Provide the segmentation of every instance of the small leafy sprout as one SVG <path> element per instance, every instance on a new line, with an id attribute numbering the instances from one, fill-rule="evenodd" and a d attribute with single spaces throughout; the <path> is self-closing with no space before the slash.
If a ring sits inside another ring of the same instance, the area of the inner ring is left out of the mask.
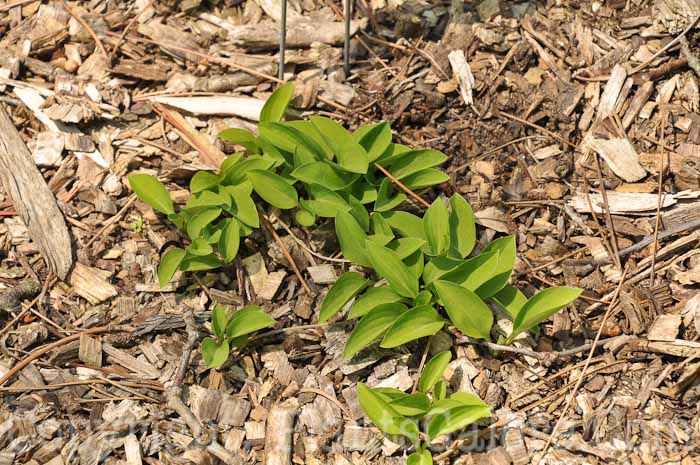
<path id="1" fill-rule="evenodd" d="M 355 298 L 347 317 L 360 319 L 348 340 L 344 353 L 347 360 L 379 338 L 381 348 L 392 348 L 420 338 L 433 335 L 447 324 L 452 325 L 467 336 L 489 340 L 494 318 L 488 303 L 500 305 L 513 320 L 513 332 L 506 340 L 509 344 L 520 334 L 531 329 L 575 300 L 581 293 L 580 289 L 561 287 L 546 289 L 528 299 L 518 290 L 508 284 L 516 259 L 516 244 L 513 236 L 496 239 L 477 254 L 473 254 L 476 243 L 476 231 L 472 209 L 464 198 L 456 194 L 448 200 L 439 197 L 428 209 L 422 219 L 407 212 L 374 212 L 369 216 L 368 227 L 364 227 L 351 213 L 341 212 L 335 218 L 336 233 L 344 256 L 356 264 L 374 269 L 376 278 L 368 280 L 359 272 L 349 272 L 341 276 L 331 288 L 321 306 L 319 320 L 325 323 Z"/>
<path id="2" fill-rule="evenodd" d="M 425 366 L 419 380 L 419 392 L 408 394 L 394 388 L 370 388 L 362 383 L 358 383 L 358 397 L 360 405 L 367 416 L 377 427 L 387 434 L 395 436 L 404 436 L 414 445 L 415 451 L 407 458 L 407 464 L 418 465 L 426 465 L 434 463 L 428 447 L 433 439 L 460 430 L 481 419 L 490 417 L 490 407 L 475 395 L 459 392 L 446 396 L 446 386 L 442 376 L 451 359 L 450 353 L 446 351 L 435 355 Z"/>
<path id="3" fill-rule="evenodd" d="M 221 367 L 227 360 L 231 349 L 240 346 L 246 342 L 247 335 L 274 324 L 275 320 L 266 314 L 259 306 L 248 306 L 235 311 L 230 317 L 228 307 L 216 304 L 212 312 L 212 319 L 211 324 L 213 337 L 206 337 L 201 344 L 201 352 L 207 368 L 213 369 Z"/>
<path id="4" fill-rule="evenodd" d="M 232 262 L 238 254 L 241 239 L 259 227 L 258 198 L 265 203 L 282 210 L 292 210 L 295 219 L 301 226 L 311 226 L 319 219 L 334 218 L 341 214 L 349 215 L 359 226 L 363 235 L 370 227 L 369 206 L 378 212 L 388 212 L 407 199 L 374 165 L 378 162 L 410 188 L 421 189 L 446 181 L 448 175 L 434 168 L 448 158 L 438 151 L 428 149 L 414 150 L 393 142 L 390 124 L 386 122 L 361 127 L 352 133 L 330 119 L 314 116 L 308 120 L 282 121 L 294 92 L 293 84 L 289 83 L 277 89 L 266 102 L 261 111 L 257 135 L 243 129 L 233 128 L 222 131 L 218 138 L 240 145 L 246 151 L 227 156 L 218 173 L 204 170 L 196 173 L 190 181 L 191 196 L 183 208 L 177 211 L 165 186 L 156 177 L 145 174 L 133 174 L 128 178 L 132 189 L 139 198 L 167 217 L 189 239 L 186 247 L 170 248 L 162 257 L 158 272 L 159 283 L 163 288 L 178 271 L 199 271 L 219 268 Z M 383 225 L 385 233 L 390 227 Z"/>

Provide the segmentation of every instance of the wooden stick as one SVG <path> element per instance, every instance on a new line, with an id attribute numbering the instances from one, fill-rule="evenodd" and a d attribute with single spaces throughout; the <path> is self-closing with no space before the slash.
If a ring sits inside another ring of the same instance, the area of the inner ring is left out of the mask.
<path id="1" fill-rule="evenodd" d="M 273 237 L 281 249 L 285 257 L 289 262 L 294 272 L 299 279 L 302 286 L 309 296 L 313 295 L 295 261 L 277 233 L 272 226 L 268 218 L 259 210 L 259 215 L 264 226 Z"/>
<path id="2" fill-rule="evenodd" d="M 427 208 L 431 207 L 429 203 L 419 196 L 413 191 L 402 183 L 383 167 L 377 163 L 374 163 L 375 167 L 378 169 L 388 178 L 395 184 L 422 205 Z"/>

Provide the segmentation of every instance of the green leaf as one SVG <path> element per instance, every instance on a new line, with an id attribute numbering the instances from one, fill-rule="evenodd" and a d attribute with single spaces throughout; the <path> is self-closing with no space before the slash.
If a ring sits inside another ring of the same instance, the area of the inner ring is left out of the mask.
<path id="1" fill-rule="evenodd" d="M 343 355 L 344 359 L 349 359 L 362 349 L 366 347 L 385 332 L 407 309 L 405 305 L 398 303 L 388 303 L 377 306 L 362 317 L 352 332 L 346 344 Z"/>
<path id="2" fill-rule="evenodd" d="M 457 258 L 464 258 L 468 256 L 474 248 L 476 241 L 476 231 L 473 211 L 470 205 L 463 197 L 458 194 L 454 194 L 450 199 L 451 212 L 449 217 L 450 235 L 451 239 L 450 248 L 451 255 Z"/>
<path id="3" fill-rule="evenodd" d="M 350 172 L 363 174 L 367 172 L 368 164 L 368 156 L 366 151 L 362 145 L 355 141 L 348 131 L 336 122 L 328 118 L 311 116 L 310 120 L 321 135 L 328 146 L 332 149 L 335 154 L 338 165 L 344 170 Z"/>
<path id="4" fill-rule="evenodd" d="M 441 170 L 433 168 L 429 168 L 405 177 L 401 180 L 404 185 L 413 190 L 420 189 L 443 183 L 449 181 L 449 176 Z"/>
<path id="5" fill-rule="evenodd" d="M 213 253 L 213 248 L 205 237 L 200 237 L 193 240 L 191 244 L 185 249 L 188 255 L 204 256 Z"/>
<path id="6" fill-rule="evenodd" d="M 379 346 L 383 348 L 393 348 L 414 340 L 437 333 L 444 325 L 445 321 L 431 305 L 422 305 L 411 309 L 401 315 L 388 330 Z"/>
<path id="7" fill-rule="evenodd" d="M 227 220 L 227 223 L 222 232 L 219 243 L 219 251 L 223 258 L 225 263 L 229 263 L 233 261 L 238 253 L 240 241 L 240 228 L 238 222 L 232 218 Z"/>
<path id="8" fill-rule="evenodd" d="M 194 256 L 188 254 L 183 259 L 180 265 L 180 269 L 183 271 L 201 271 L 219 268 L 224 265 L 215 254 L 212 254 L 204 256 Z"/>
<path id="9" fill-rule="evenodd" d="M 402 435 L 408 437 L 415 444 L 418 440 L 418 428 L 415 423 L 406 419 L 400 415 L 385 401 L 363 383 L 358 383 L 357 387 L 358 391 L 358 399 L 361 407 L 369 419 L 381 430 L 390 435 Z"/>
<path id="10" fill-rule="evenodd" d="M 467 260 L 463 260 L 461 265 L 454 269 L 444 274 L 440 279 L 458 284 L 465 288 L 475 292 L 485 283 L 491 280 L 497 272 L 497 268 L 499 261 L 499 253 L 495 251 L 481 253 L 477 256 Z"/>
<path id="11" fill-rule="evenodd" d="M 235 311 L 230 319 L 226 328 L 226 334 L 227 338 L 232 339 L 247 335 L 264 328 L 272 326 L 275 322 L 273 318 L 266 314 L 263 309 L 257 306 L 248 306 Z"/>
<path id="12" fill-rule="evenodd" d="M 296 120 L 294 121 L 288 121 L 284 123 L 287 126 L 295 128 L 304 135 L 307 139 L 311 139 L 322 151 L 325 159 L 332 160 L 334 156 L 332 149 L 327 144 L 322 136 L 310 120 Z"/>
<path id="13" fill-rule="evenodd" d="M 311 196 L 313 196 L 313 200 L 304 200 L 300 201 L 301 205 L 308 210 L 321 217 L 336 217 L 339 211 L 348 212 L 352 209 L 342 196 L 331 190 L 319 184 L 310 184 L 305 187 Z"/>
<path id="14" fill-rule="evenodd" d="M 377 189 L 372 185 L 368 183 L 362 182 L 357 182 L 352 185 L 352 190 L 351 195 L 358 199 L 361 204 L 367 204 L 376 201 L 378 194 Z"/>
<path id="15" fill-rule="evenodd" d="M 432 293 L 428 290 L 423 289 L 419 293 L 419 294 L 414 301 L 414 306 L 428 305 L 428 304 L 432 303 L 433 299 L 433 297 Z"/>
<path id="16" fill-rule="evenodd" d="M 247 173 L 248 177 L 252 183 L 253 187 L 260 197 L 272 206 L 282 209 L 291 209 L 298 205 L 298 195 L 296 189 L 292 186 L 280 176 L 269 171 L 263 170 L 252 170 Z"/>
<path id="17" fill-rule="evenodd" d="M 427 243 L 423 239 L 411 237 L 402 237 L 393 240 L 387 244 L 387 247 L 398 255 L 401 260 L 403 260 L 422 248 Z"/>
<path id="18" fill-rule="evenodd" d="M 435 385 L 433 391 L 433 395 L 435 400 L 438 401 L 445 398 L 446 394 L 446 389 L 447 387 L 445 381 L 441 379 Z"/>
<path id="19" fill-rule="evenodd" d="M 310 211 L 304 208 L 300 208 L 294 211 L 294 215 L 295 221 L 300 225 L 306 227 L 310 227 L 315 223 L 316 219 L 316 215 Z M 304 206 L 304 202 L 302 198 L 301 203 L 302 207 Z"/>
<path id="20" fill-rule="evenodd" d="M 261 111 L 259 118 L 261 122 L 276 122 L 281 120 L 294 94 L 294 87 L 293 83 L 286 83 L 273 92 L 264 105 Z"/>
<path id="21" fill-rule="evenodd" d="M 323 148 L 316 143 L 313 138 L 307 137 L 303 132 L 296 128 L 285 123 L 275 123 L 269 122 L 260 124 L 258 128 L 260 135 L 260 139 L 267 141 L 275 147 L 286 152 L 293 154 L 297 153 L 303 159 L 310 161 L 314 161 L 321 160 L 326 158 Z"/>
<path id="22" fill-rule="evenodd" d="M 201 348 L 202 356 L 205 362 L 206 367 L 210 369 L 219 368 L 225 363 L 228 358 L 229 352 L 229 344 L 227 340 L 224 340 L 219 343 L 214 339 L 209 337 L 205 337 L 201 344 Z"/>
<path id="23" fill-rule="evenodd" d="M 175 212 L 172 200 L 166 188 L 156 177 L 145 174 L 133 174 L 128 177 L 129 184 L 138 197 L 157 211 L 167 215 Z"/>
<path id="24" fill-rule="evenodd" d="M 196 214 L 213 207 L 226 207 L 230 205 L 230 199 L 225 198 L 225 196 L 219 194 L 211 191 L 205 190 L 190 197 L 180 213 L 185 213 L 190 216 L 185 219 L 188 221 Z"/>
<path id="25" fill-rule="evenodd" d="M 408 268 L 415 280 L 419 281 L 420 277 L 423 272 L 425 259 L 422 250 L 417 250 L 417 251 L 405 258 L 403 261 Z"/>
<path id="26" fill-rule="evenodd" d="M 528 330 L 546 320 L 554 314 L 571 303 L 579 297 L 583 289 L 562 286 L 560 287 L 554 287 L 543 290 L 534 295 L 523 305 L 513 323 L 513 329 L 511 334 L 507 340 L 508 345 L 520 334 Z"/>
<path id="27" fill-rule="evenodd" d="M 342 171 L 329 162 L 323 161 L 319 161 L 305 164 L 292 171 L 291 176 L 301 181 L 306 184 L 320 184 L 329 189 L 335 191 L 343 189 L 351 185 L 357 179 L 358 175 L 354 174 L 350 174 Z"/>
<path id="28" fill-rule="evenodd" d="M 203 211 L 197 214 L 187 222 L 187 235 L 193 240 L 199 237 L 203 229 L 210 224 L 220 216 L 222 211 L 221 208 L 212 208 Z"/>
<path id="29" fill-rule="evenodd" d="M 346 303 L 365 288 L 370 282 L 359 273 L 355 272 L 346 272 L 332 285 L 321 306 L 319 318 L 319 322 L 325 322 L 341 310 Z"/>
<path id="30" fill-rule="evenodd" d="M 490 340 L 490 330 L 493 323 L 493 314 L 487 305 L 473 292 L 459 285 L 446 281 L 439 280 L 434 283 L 435 289 L 440 299 L 441 303 L 447 312 L 452 322 L 460 331 L 468 336 Z"/>
<path id="31" fill-rule="evenodd" d="M 443 351 L 436 355 L 427 362 L 424 367 L 419 380 L 419 390 L 424 393 L 428 393 L 442 377 L 444 372 L 451 360 L 451 355 L 450 351 Z"/>
<path id="32" fill-rule="evenodd" d="M 400 180 L 414 174 L 436 166 L 447 160 L 447 156 L 439 151 L 431 149 L 418 149 L 405 152 L 391 161 L 385 161 L 383 165 L 393 176 Z"/>
<path id="33" fill-rule="evenodd" d="M 275 163 L 269 159 L 265 159 L 260 156 L 254 155 L 256 156 L 251 156 L 226 172 L 223 176 L 222 184 L 229 185 L 237 185 L 246 181 L 246 176 L 249 171 L 256 170 L 269 170 Z"/>
<path id="34" fill-rule="evenodd" d="M 392 229 L 402 236 L 407 237 L 413 237 L 425 239 L 425 233 L 422 219 L 419 217 L 410 213 L 402 211 L 394 211 L 383 213 L 383 217 L 387 220 Z"/>
<path id="35" fill-rule="evenodd" d="M 437 198 L 427 210 L 424 215 L 423 222 L 425 232 L 425 236 L 430 247 L 432 255 L 443 255 L 447 250 L 450 244 L 450 236 L 449 213 L 444 201 L 442 198 Z"/>
<path id="36" fill-rule="evenodd" d="M 432 457 L 430 451 L 426 449 L 420 449 L 409 455 L 406 460 L 406 465 L 433 465 Z"/>
<path id="37" fill-rule="evenodd" d="M 399 303 L 404 299 L 387 286 L 369 288 L 367 291 L 354 302 L 348 314 L 347 318 L 350 319 L 357 318 L 365 315 L 380 305 L 394 303 Z"/>
<path id="38" fill-rule="evenodd" d="M 422 275 L 425 285 L 429 285 L 434 281 L 453 271 L 458 269 L 460 266 L 464 266 L 465 261 L 446 257 L 437 256 L 431 258 L 425 266 Z"/>
<path id="39" fill-rule="evenodd" d="M 374 205 L 374 210 L 378 212 L 383 212 L 391 210 L 406 200 L 407 196 L 402 192 L 398 192 L 392 198 L 391 194 L 393 189 L 393 184 L 391 180 L 385 177 L 381 182 Z"/>
<path id="40" fill-rule="evenodd" d="M 210 171 L 203 170 L 198 172 L 190 179 L 190 191 L 193 193 L 201 192 L 202 191 L 211 189 L 218 185 L 220 180 L 219 176 L 214 173 Z"/>
<path id="41" fill-rule="evenodd" d="M 367 125 L 359 128 L 354 132 L 352 136 L 366 151 L 370 162 L 376 160 L 384 153 L 391 143 L 391 126 L 387 120 L 380 123 Z"/>
<path id="42" fill-rule="evenodd" d="M 371 263 L 367 255 L 365 246 L 366 234 L 351 214 L 343 212 L 339 212 L 335 219 L 335 229 L 342 253 L 345 258 L 359 265 L 366 266 L 371 266 Z"/>
<path id="43" fill-rule="evenodd" d="M 216 337 L 220 340 L 224 338 L 228 321 L 228 308 L 220 304 L 216 304 L 212 312 L 212 331 Z"/>
<path id="44" fill-rule="evenodd" d="M 237 128 L 231 128 L 221 131 L 217 136 L 218 138 L 224 141 L 230 142 L 244 147 L 251 153 L 255 154 L 260 152 L 260 149 L 256 141 L 256 137 L 248 130 Z M 224 166 L 222 164 L 221 170 L 223 174 L 224 171 Z"/>
<path id="45" fill-rule="evenodd" d="M 394 234 L 392 230 L 384 218 L 380 215 L 374 212 L 370 216 L 371 229 L 373 234 L 370 237 L 373 241 L 382 245 L 386 245 L 394 238 Z"/>
<path id="46" fill-rule="evenodd" d="M 526 296 L 518 289 L 507 284 L 506 286 L 493 296 L 492 295 L 492 300 L 496 302 L 500 306 L 505 309 L 512 319 L 516 318 L 519 312 L 528 300 Z"/>
<path id="47" fill-rule="evenodd" d="M 516 245 L 514 236 L 506 236 L 493 241 L 480 253 L 495 251 L 499 251 L 499 260 L 494 272 L 494 277 L 479 287 L 476 292 L 482 299 L 486 299 L 494 295 L 506 285 L 510 277 L 514 267 L 516 258 Z"/>
<path id="48" fill-rule="evenodd" d="M 252 197 L 251 197 L 249 188 L 247 187 L 252 185 L 250 183 L 240 184 L 241 185 L 224 186 L 223 189 L 226 193 L 230 195 L 235 206 L 235 216 L 242 222 L 253 228 L 259 228 L 259 215 Z"/>
<path id="49" fill-rule="evenodd" d="M 178 269 L 186 253 L 182 248 L 173 247 L 175 248 L 171 248 L 162 255 L 158 269 L 158 276 L 159 284 L 161 288 L 165 287 L 170 281 L 175 273 Z"/>
<path id="50" fill-rule="evenodd" d="M 243 152 L 237 152 L 226 157 L 220 167 L 220 171 L 219 172 L 221 181 L 225 179 L 227 174 L 240 162 L 243 156 Z"/>
<path id="51" fill-rule="evenodd" d="M 455 431 L 460 430 L 472 423 L 480 419 L 490 417 L 491 414 L 489 405 L 474 406 L 476 405 L 470 405 L 466 406 L 461 406 L 453 408 L 432 417 L 427 427 L 427 433 L 429 441 L 439 436 L 449 434 Z"/>
<path id="52" fill-rule="evenodd" d="M 396 253 L 370 240 L 366 240 L 365 245 L 368 257 L 372 266 L 380 276 L 386 279 L 394 291 L 405 297 L 415 298 L 417 296 L 419 283 L 417 278 L 402 261 Z"/>
<path id="53" fill-rule="evenodd" d="M 401 391 L 390 389 L 398 393 L 399 395 L 395 397 L 385 395 L 382 388 L 378 388 L 373 391 L 383 397 L 389 404 L 389 405 L 401 415 L 406 416 L 415 416 L 424 414 L 430 409 L 430 399 L 424 393 L 420 392 L 411 394 L 407 394 Z"/>

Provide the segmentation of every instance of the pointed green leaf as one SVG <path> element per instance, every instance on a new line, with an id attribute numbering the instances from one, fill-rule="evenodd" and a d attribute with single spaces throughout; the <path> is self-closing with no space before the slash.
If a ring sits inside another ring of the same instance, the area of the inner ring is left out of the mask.
<path id="1" fill-rule="evenodd" d="M 451 360 L 451 353 L 448 351 L 443 351 L 436 355 L 427 362 L 424 367 L 419 380 L 419 390 L 424 393 L 428 393 L 433 387 L 442 377 L 444 372 Z"/>
<path id="2" fill-rule="evenodd" d="M 516 318 L 520 310 L 524 306 L 528 299 L 520 290 L 510 285 L 507 285 L 491 298 L 500 306 L 505 309 L 512 319 Z"/>
<path id="3" fill-rule="evenodd" d="M 371 263 L 367 255 L 365 247 L 366 235 L 353 216 L 349 213 L 339 212 L 335 219 L 335 229 L 343 256 L 354 263 L 364 266 L 371 266 Z"/>
<path id="4" fill-rule="evenodd" d="M 482 299 L 486 299 L 492 296 L 502 289 L 507 283 L 510 277 L 514 267 L 516 258 L 516 245 L 514 236 L 507 236 L 492 241 L 481 253 L 499 251 L 499 261 L 494 273 L 494 277 L 479 287 L 476 292 Z"/>
<path id="5" fill-rule="evenodd" d="M 227 174 L 240 162 L 243 156 L 243 152 L 237 152 L 226 157 L 220 167 L 220 171 L 219 172 L 221 181 L 225 179 Z"/>
<path id="6" fill-rule="evenodd" d="M 273 206 L 282 209 L 291 209 L 298 205 L 298 195 L 296 189 L 292 186 L 280 176 L 269 171 L 261 170 L 250 170 L 247 174 L 257 194 L 268 203 Z"/>
<path id="7" fill-rule="evenodd" d="M 394 211 L 381 214 L 387 221 L 393 230 L 395 231 L 400 235 L 406 237 L 413 237 L 425 239 L 425 233 L 422 219 L 419 217 L 410 213 L 402 211 Z"/>
<path id="8" fill-rule="evenodd" d="M 220 180 L 218 175 L 210 171 L 203 170 L 198 172 L 190 179 L 190 190 L 193 194 L 204 190 L 208 190 L 213 188 L 218 185 Z"/>
<path id="9" fill-rule="evenodd" d="M 343 355 L 344 359 L 349 359 L 362 349 L 366 347 L 383 334 L 407 309 L 405 305 L 398 303 L 389 303 L 377 306 L 362 317 L 352 332 L 346 344 Z"/>
<path id="10" fill-rule="evenodd" d="M 456 270 L 465 264 L 465 261 L 446 257 L 437 256 L 431 258 L 425 266 L 422 275 L 425 285 L 429 285 L 434 281 L 451 272 Z"/>
<path id="11" fill-rule="evenodd" d="M 232 199 L 235 206 L 235 216 L 242 222 L 253 228 L 259 228 L 259 215 L 250 191 L 247 186 L 249 183 L 237 185 L 224 186 L 223 189 Z"/>
<path id="12" fill-rule="evenodd" d="M 528 330 L 549 318 L 554 314 L 571 303 L 579 297 L 583 289 L 562 286 L 560 287 L 554 287 L 543 290 L 534 295 L 523 305 L 513 323 L 513 329 L 512 333 L 508 338 L 507 344 L 512 342 L 514 338 L 521 333 Z"/>
<path id="13" fill-rule="evenodd" d="M 175 247 L 168 250 L 162 255 L 158 269 L 158 278 L 160 287 L 162 288 L 166 286 L 172 278 L 175 273 L 178 269 L 185 255 L 185 249 Z"/>
<path id="14" fill-rule="evenodd" d="M 447 160 L 447 156 L 439 151 L 431 149 L 419 149 L 406 152 L 392 160 L 383 162 L 383 165 L 393 176 L 400 180 L 414 174 L 436 166 Z"/>
<path id="15" fill-rule="evenodd" d="M 400 181 L 410 189 L 416 190 L 444 183 L 449 180 L 449 176 L 444 172 L 438 169 L 433 168 L 429 168 L 407 176 Z"/>
<path id="16" fill-rule="evenodd" d="M 296 128 L 286 123 L 278 123 L 268 122 L 259 124 L 258 128 L 260 135 L 259 140 L 261 139 L 268 142 L 278 149 L 293 154 L 298 153 L 301 158 L 310 161 L 325 160 L 325 154 L 323 148 L 317 144 L 313 138 L 309 137 L 303 132 Z"/>
<path id="17" fill-rule="evenodd" d="M 185 249 L 188 255 L 204 256 L 213 253 L 213 249 L 211 245 L 206 238 L 200 237 L 193 240 L 191 244 Z"/>
<path id="18" fill-rule="evenodd" d="M 226 334 L 227 338 L 232 339 L 238 338 L 275 324 L 275 320 L 265 313 L 263 309 L 257 306 L 247 306 L 234 312 L 230 319 L 226 328 Z"/>
<path id="19" fill-rule="evenodd" d="M 207 337 L 202 341 L 201 346 L 202 357 L 203 357 L 206 366 L 211 369 L 218 368 L 224 364 L 228 358 L 229 352 L 229 344 L 227 340 L 224 340 L 219 343 L 213 338 Z"/>
<path id="20" fill-rule="evenodd" d="M 316 215 L 307 209 L 303 208 L 305 203 L 302 199 L 300 200 L 302 208 L 296 209 L 294 213 L 294 217 L 296 222 L 301 226 L 308 227 L 313 226 L 316 220 Z"/>
<path id="21" fill-rule="evenodd" d="M 450 199 L 451 212 L 449 217 L 450 233 L 451 240 L 450 247 L 450 251 L 453 256 L 457 258 L 464 258 L 468 256 L 474 248 L 476 241 L 476 231 L 473 211 L 470 205 L 463 197 L 458 194 L 454 194 Z"/>
<path id="22" fill-rule="evenodd" d="M 365 244 L 369 260 L 372 266 L 380 276 L 386 279 L 394 291 L 403 296 L 413 298 L 417 297 L 419 281 L 401 260 L 396 253 L 370 240 L 366 240 Z"/>
<path id="23" fill-rule="evenodd" d="M 403 260 L 422 248 L 427 243 L 423 239 L 411 237 L 401 237 L 391 241 L 387 245 L 388 248 L 396 253 L 402 261 Z"/>
<path id="24" fill-rule="evenodd" d="M 182 260 L 179 268 L 183 271 L 202 271 L 219 268 L 224 265 L 215 254 L 212 254 L 204 256 L 196 256 L 187 254 Z"/>
<path id="25" fill-rule="evenodd" d="M 362 126 L 353 133 L 353 137 L 358 143 L 364 147 L 368 155 L 369 162 L 371 162 L 379 158 L 387 149 L 391 143 L 392 137 L 391 128 L 389 122 L 384 121 L 376 124 Z"/>
<path id="26" fill-rule="evenodd" d="M 384 398 L 394 410 L 396 410 L 400 415 L 407 416 L 415 416 L 422 415 L 428 411 L 430 407 L 430 400 L 425 393 L 419 392 L 411 394 L 407 394 L 397 390 L 400 394 L 398 397 L 392 398 L 388 396 L 384 397 L 381 389 L 375 389 L 375 392 Z"/>
<path id="27" fill-rule="evenodd" d="M 423 252 L 421 250 L 417 250 L 412 254 L 405 258 L 403 261 L 408 268 L 415 280 L 418 281 L 423 272 L 425 259 Z"/>
<path id="28" fill-rule="evenodd" d="M 167 190 L 163 184 L 156 177 L 145 174 L 133 174 L 128 177 L 129 183 L 136 196 L 157 211 L 167 215 L 175 212 L 173 203 Z"/>
<path id="29" fill-rule="evenodd" d="M 222 211 L 220 208 L 211 208 L 198 213 L 187 222 L 187 235 L 193 240 L 199 237 L 201 232 L 206 226 L 210 224 L 220 216 Z"/>
<path id="30" fill-rule="evenodd" d="M 340 170 L 330 162 L 324 161 L 308 163 L 296 168 L 290 175 L 306 184 L 320 184 L 329 189 L 335 191 L 343 189 L 351 185 L 358 177 L 358 175 L 344 172 Z"/>
<path id="31" fill-rule="evenodd" d="M 444 274 L 440 279 L 458 284 L 474 292 L 487 282 L 493 278 L 498 271 L 499 255 L 498 251 L 492 251 L 488 252 L 483 252 L 475 257 L 466 260 L 462 260 L 462 264 L 456 268 Z"/>
<path id="32" fill-rule="evenodd" d="M 388 330 L 383 339 L 380 345 L 383 348 L 390 348 L 397 347 L 406 343 L 426 336 L 430 336 L 438 332 L 444 325 L 445 321 L 431 305 L 423 305 L 411 309 L 401 315 Z"/>
<path id="33" fill-rule="evenodd" d="M 222 232 L 219 243 L 219 251 L 223 258 L 226 264 L 233 261 L 237 255 L 240 242 L 240 228 L 238 222 L 232 218 L 227 220 L 227 223 Z"/>
<path id="34" fill-rule="evenodd" d="M 305 187 L 314 200 L 304 200 L 300 201 L 301 205 L 308 210 L 321 217 L 336 217 L 339 211 L 349 212 L 351 208 L 342 196 L 331 190 L 319 184 L 309 184 Z"/>
<path id="35" fill-rule="evenodd" d="M 334 283 L 325 298 L 321 306 L 319 318 L 319 322 L 323 323 L 340 311 L 346 303 L 365 288 L 370 282 L 359 273 L 355 272 L 346 272 Z"/>
<path id="36" fill-rule="evenodd" d="M 237 128 L 230 128 L 222 131 L 217 135 L 219 139 L 245 147 L 249 153 L 259 153 L 260 149 L 256 141 L 256 137 L 248 130 Z M 222 173 L 223 171 L 223 164 L 222 166 Z"/>
<path id="37" fill-rule="evenodd" d="M 261 122 L 276 122 L 281 120 L 294 94 L 294 87 L 293 83 L 287 83 L 282 85 L 276 90 L 272 94 L 265 103 L 261 111 L 259 118 Z"/>
<path id="38" fill-rule="evenodd" d="M 426 211 L 423 220 L 425 235 L 431 251 L 432 255 L 443 255 L 447 250 L 450 244 L 450 236 L 449 213 L 444 201 L 442 198 L 437 198 Z"/>
<path id="39" fill-rule="evenodd" d="M 432 456 L 429 450 L 425 449 L 420 449 L 409 455 L 406 460 L 406 465 L 433 465 L 433 461 Z"/>
<path id="40" fill-rule="evenodd" d="M 357 318 L 365 315 L 378 306 L 391 303 L 399 303 L 404 299 L 387 286 L 369 288 L 367 291 L 354 302 L 348 314 L 347 318 L 350 319 Z"/>
<path id="41" fill-rule="evenodd" d="M 212 331 L 216 337 L 220 340 L 224 338 L 228 321 L 228 308 L 217 303 L 212 311 Z"/>
<path id="42" fill-rule="evenodd" d="M 393 209 L 406 200 L 407 196 L 403 192 L 399 192 L 392 196 L 393 187 L 393 183 L 389 178 L 384 178 L 381 182 L 374 205 L 374 210 L 378 212 L 385 212 Z"/>
<path id="43" fill-rule="evenodd" d="M 490 330 L 493 323 L 493 314 L 487 305 L 473 292 L 457 284 L 445 281 L 439 280 L 434 282 L 434 286 L 437 293 L 443 306 L 449 315 L 452 322 L 460 331 L 468 336 L 490 340 Z"/>
<path id="44" fill-rule="evenodd" d="M 486 405 L 480 406 L 474 406 L 470 405 L 452 408 L 440 414 L 433 416 L 427 426 L 427 434 L 430 440 L 442 435 L 445 435 L 464 428 L 470 424 L 483 418 L 487 418 L 491 416 L 490 407 Z"/>
<path id="45" fill-rule="evenodd" d="M 400 415 L 385 401 L 363 383 L 358 383 L 357 387 L 358 391 L 358 399 L 361 407 L 367 416 L 379 429 L 388 434 L 393 435 L 400 435 L 408 437 L 413 443 L 417 443 L 419 434 L 417 425 L 412 421 L 406 419 Z"/>
<path id="46" fill-rule="evenodd" d="M 254 155 L 256 156 L 250 156 L 227 171 L 223 176 L 222 184 L 229 185 L 237 185 L 245 182 L 247 173 L 253 170 L 269 170 L 274 164 L 274 162 L 268 159 L 263 158 L 260 156 Z"/>

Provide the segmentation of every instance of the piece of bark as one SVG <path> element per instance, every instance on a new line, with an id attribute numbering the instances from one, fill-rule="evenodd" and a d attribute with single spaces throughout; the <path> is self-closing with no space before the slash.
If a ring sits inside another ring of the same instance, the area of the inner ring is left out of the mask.
<path id="1" fill-rule="evenodd" d="M 609 78 L 599 102 L 598 109 L 598 120 L 603 120 L 613 115 L 615 111 L 617 101 L 624 84 L 627 77 L 627 72 L 622 65 L 616 65 L 612 70 Z"/>
<path id="2" fill-rule="evenodd" d="M 331 265 L 326 264 L 322 265 L 306 267 L 308 271 L 313 281 L 317 284 L 330 284 L 335 282 L 337 278 L 334 268 Z"/>
<path id="3" fill-rule="evenodd" d="M 229 96 L 224 96 L 210 97 L 206 96 L 188 97 L 171 97 L 161 96 L 152 98 L 153 101 L 168 105 L 188 112 L 193 114 L 210 115 L 238 116 L 253 121 L 259 121 L 259 115 L 266 101 L 254 98 Z"/>
<path id="4" fill-rule="evenodd" d="M 635 193 L 608 191 L 606 194 L 608 206 L 611 214 L 623 214 L 644 212 L 648 213 L 655 210 L 658 204 L 658 195 L 654 193 Z M 569 205 L 575 209 L 579 213 L 591 213 L 591 204 L 595 213 L 603 213 L 605 209 L 604 205 L 604 201 L 601 195 L 596 193 L 587 195 L 584 193 L 578 193 L 569 200 Z M 662 208 L 675 204 L 678 200 L 671 194 L 663 194 L 661 201 Z"/>
<path id="5" fill-rule="evenodd" d="M 98 304 L 108 299 L 117 295 L 117 291 L 115 287 L 107 281 L 112 274 L 107 271 L 84 265 L 78 262 L 68 277 L 68 282 L 72 287 L 73 291 L 94 305 Z"/>
<path id="6" fill-rule="evenodd" d="M 340 45 L 344 38 L 344 26 L 342 22 L 313 22 L 300 21 L 287 25 L 286 44 L 287 48 L 308 48 L 314 41 L 330 45 Z M 268 21 L 262 23 L 237 26 L 229 30 L 228 38 L 234 45 L 250 50 L 277 50 L 279 46 L 280 29 L 278 24 Z M 367 21 L 364 19 L 351 22 L 350 35 L 354 35 L 359 29 L 364 27 Z"/>
<path id="7" fill-rule="evenodd" d="M 275 405 L 271 407 L 267 420 L 265 440 L 265 465 L 291 465 L 292 440 L 294 429 L 294 422 L 297 412 L 298 407 L 296 399 L 291 399 L 284 403 Z"/>
<path id="8" fill-rule="evenodd" d="M 459 83 L 461 96 L 467 106 L 471 106 L 474 104 L 473 99 L 473 88 L 475 84 L 475 80 L 465 56 L 463 50 L 459 49 L 449 53 L 448 57 L 453 73 L 453 75 Z"/>
<path id="9" fill-rule="evenodd" d="M 678 334 L 681 323 L 681 314 L 665 314 L 663 315 L 659 315 L 652 324 L 648 331 L 647 339 L 651 341 L 674 341 Z"/>
<path id="10" fill-rule="evenodd" d="M 80 338 L 79 359 L 84 362 L 89 366 L 96 367 L 102 367 L 102 345 L 99 337 L 94 337 L 83 333 Z"/>
<path id="11" fill-rule="evenodd" d="M 606 163 L 615 174 L 627 182 L 635 182 L 646 177 L 646 172 L 639 162 L 639 158 L 634 148 L 630 142 L 626 137 L 616 137 L 611 135 L 607 138 L 597 137 L 590 133 L 583 139 L 585 143 L 602 157 Z"/>
<path id="12" fill-rule="evenodd" d="M 32 156 L 12 122 L 4 107 L 0 104 L 0 179 L 5 190 L 12 199 L 14 207 L 28 228 L 33 239 L 50 269 L 61 279 L 65 279 L 73 265 L 73 248 L 67 225 L 52 193 L 41 174 L 36 167 Z"/>

